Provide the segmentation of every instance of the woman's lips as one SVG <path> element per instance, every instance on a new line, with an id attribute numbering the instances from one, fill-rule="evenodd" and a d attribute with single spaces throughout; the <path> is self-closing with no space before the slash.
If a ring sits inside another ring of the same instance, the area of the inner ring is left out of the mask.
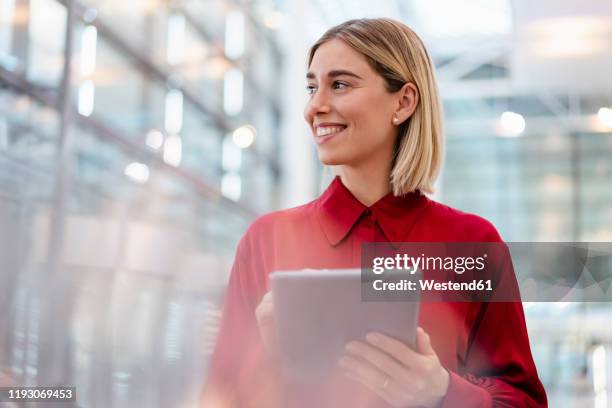
<path id="1" fill-rule="evenodd" d="M 326 142 L 332 138 L 340 134 L 345 130 L 346 130 L 347 126 L 343 125 L 344 126 L 337 126 L 321 127 L 316 129 L 317 133 L 315 136 L 315 140 L 318 145 L 320 145 Z"/>

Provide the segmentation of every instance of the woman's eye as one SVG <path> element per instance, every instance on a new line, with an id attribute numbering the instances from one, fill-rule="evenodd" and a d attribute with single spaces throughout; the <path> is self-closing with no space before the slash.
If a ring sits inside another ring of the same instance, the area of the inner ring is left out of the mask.
<path id="1" fill-rule="evenodd" d="M 336 81 L 337 82 L 334 82 L 332 86 L 334 90 L 335 89 L 345 89 L 348 85 L 348 84 Z"/>
<path id="2" fill-rule="evenodd" d="M 311 95 L 316 91 L 316 87 L 313 85 L 307 85 L 305 88 L 308 94 Z"/>

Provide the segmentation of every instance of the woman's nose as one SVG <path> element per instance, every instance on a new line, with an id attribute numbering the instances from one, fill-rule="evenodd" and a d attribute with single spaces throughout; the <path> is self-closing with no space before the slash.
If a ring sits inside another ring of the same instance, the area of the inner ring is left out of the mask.
<path id="1" fill-rule="evenodd" d="M 319 90 L 315 91 L 310 100 L 308 105 L 308 109 L 311 115 L 315 115 L 319 113 L 328 113 L 331 109 L 330 102 L 328 93 L 323 90 Z"/>

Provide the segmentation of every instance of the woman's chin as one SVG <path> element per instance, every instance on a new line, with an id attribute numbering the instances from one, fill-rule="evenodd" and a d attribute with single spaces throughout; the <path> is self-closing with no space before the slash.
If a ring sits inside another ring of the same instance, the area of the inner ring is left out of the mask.
<path id="1" fill-rule="evenodd" d="M 320 150 L 318 154 L 319 160 L 323 165 L 333 166 L 336 165 L 340 165 L 344 163 L 344 161 L 339 158 L 338 155 L 330 154 L 327 152 L 322 152 Z"/>

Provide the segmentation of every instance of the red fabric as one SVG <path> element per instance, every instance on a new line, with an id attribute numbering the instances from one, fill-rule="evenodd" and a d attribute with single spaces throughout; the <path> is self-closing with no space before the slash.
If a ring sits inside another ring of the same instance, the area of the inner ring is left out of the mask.
<path id="1" fill-rule="evenodd" d="M 417 192 L 400 197 L 389 194 L 368 208 L 359 202 L 337 177 L 319 198 L 303 206 L 273 213 L 258 218 L 250 227 L 239 243 L 226 296 L 223 317 L 217 344 L 204 388 L 202 406 L 207 408 L 340 407 L 388 407 L 384 401 L 361 386 L 339 377 L 327 379 L 324 385 L 312 389 L 292 387 L 285 383 L 263 349 L 258 331 L 254 312 L 262 297 L 268 290 L 268 274 L 275 270 L 311 268 L 338 268 L 359 265 L 361 244 L 367 242 L 498 242 L 502 239 L 495 228 L 485 219 L 458 211 L 429 199 Z M 426 303 L 421 304 L 420 325 L 430 334 L 432 344 L 445 368 L 451 373 L 449 389 L 441 407 L 547 407 L 547 400 L 531 355 L 521 302 L 493 303 Z"/>

